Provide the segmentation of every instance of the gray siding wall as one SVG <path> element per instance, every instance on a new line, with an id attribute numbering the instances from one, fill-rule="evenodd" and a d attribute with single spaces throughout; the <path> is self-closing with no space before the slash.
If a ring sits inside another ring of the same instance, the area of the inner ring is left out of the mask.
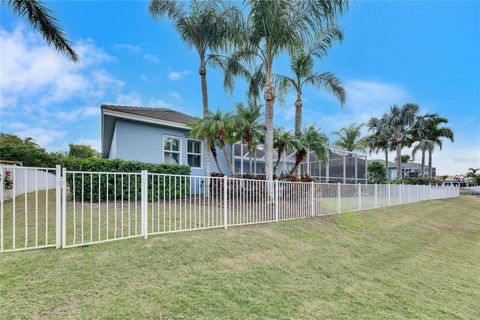
<path id="1" fill-rule="evenodd" d="M 117 119 L 115 125 L 114 134 L 110 151 L 109 158 L 115 158 L 153 163 L 163 163 L 163 136 L 172 136 L 179 137 L 181 142 L 181 163 L 187 166 L 187 141 L 189 131 L 185 129 L 175 128 L 158 125 L 125 120 L 121 119 Z M 221 150 L 218 150 L 218 157 L 223 172 L 228 173 L 228 166 Z M 201 176 L 205 175 L 203 163 L 202 161 L 202 168 L 191 168 L 191 175 L 197 175 Z M 210 163 L 211 171 L 218 172 L 213 158 L 211 155 Z M 230 145 L 227 152 L 231 152 Z"/>

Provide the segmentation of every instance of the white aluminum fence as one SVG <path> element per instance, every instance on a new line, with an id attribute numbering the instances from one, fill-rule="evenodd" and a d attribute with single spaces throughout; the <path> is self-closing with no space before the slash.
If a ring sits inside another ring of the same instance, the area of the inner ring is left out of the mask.
<path id="1" fill-rule="evenodd" d="M 34 191 L 7 200 L 3 196 L 5 189 L 0 187 L 1 209 L 1 252 L 54 246 L 66 248 L 135 237 L 146 237 L 157 234 L 264 223 L 376 208 L 433 199 L 455 197 L 460 194 L 457 187 L 408 185 L 332 184 L 327 183 L 268 181 L 234 178 L 158 174 L 145 171 L 138 173 L 116 172 L 62 171 L 58 168 L 38 168 L 10 167 L 15 187 L 20 178 L 40 172 L 47 172 L 56 175 L 56 185 L 54 189 L 42 185 L 42 181 L 35 179 L 24 184 L 34 183 Z"/>
<path id="2" fill-rule="evenodd" d="M 0 170 L 0 251 L 15 251 L 35 248 L 60 247 L 60 227 L 61 199 L 60 195 L 61 177 L 60 165 L 55 168 L 44 168 L 9 166 L 1 165 Z"/>

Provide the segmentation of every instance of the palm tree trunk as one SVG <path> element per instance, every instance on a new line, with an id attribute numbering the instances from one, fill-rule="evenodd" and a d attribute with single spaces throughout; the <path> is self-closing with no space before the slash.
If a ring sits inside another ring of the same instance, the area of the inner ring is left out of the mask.
<path id="1" fill-rule="evenodd" d="M 424 178 L 425 176 L 425 149 L 422 149 L 422 155 L 421 172 L 421 177 Z"/>
<path id="2" fill-rule="evenodd" d="M 295 133 L 298 137 L 301 133 L 302 129 L 302 109 L 303 105 L 300 88 L 298 91 L 297 89 L 297 99 L 295 103 Z"/>
<path id="3" fill-rule="evenodd" d="M 222 150 L 225 158 L 229 167 L 230 171 L 233 177 L 235 175 L 235 171 L 233 166 L 232 163 L 231 159 L 226 149 L 225 143 L 222 143 Z"/>
<path id="4" fill-rule="evenodd" d="M 274 167 L 274 172 L 275 174 L 278 167 L 279 161 L 280 163 L 281 158 L 283 151 L 282 153 L 282 149 L 280 146 L 278 149 L 277 155 L 277 159 L 276 163 Z"/>
<path id="5" fill-rule="evenodd" d="M 402 177 L 402 173 L 401 156 L 401 144 L 399 143 L 397 143 L 396 148 L 397 166 L 397 179 L 401 179 Z"/>
<path id="6" fill-rule="evenodd" d="M 432 178 L 433 169 L 432 168 L 432 159 L 433 155 L 432 154 L 432 150 L 429 150 L 428 153 L 429 153 L 428 168 L 428 178 Z"/>
<path id="7" fill-rule="evenodd" d="M 386 169 L 387 181 L 391 180 L 389 179 L 388 170 L 388 149 L 385 149 L 385 167 Z"/>
<path id="8" fill-rule="evenodd" d="M 210 147 L 210 151 L 213 156 L 215 162 L 219 173 L 223 175 L 223 173 L 221 169 L 221 167 L 218 161 L 217 151 L 215 145 L 213 145 Z"/>
<path id="9" fill-rule="evenodd" d="M 207 72 L 205 63 L 203 55 L 200 58 L 200 65 L 199 72 L 201 80 L 202 99 L 203 107 L 203 117 L 206 118 L 209 112 L 208 101 L 208 94 L 206 76 L 206 72 Z M 204 141 L 204 146 L 203 150 L 204 150 L 203 154 L 204 160 L 205 175 L 210 175 L 210 154 L 208 146 L 208 140 L 205 136 Z"/>
<path id="10" fill-rule="evenodd" d="M 306 154 L 305 152 L 301 151 L 296 153 L 296 159 L 295 164 L 290 173 L 290 175 L 293 175 L 297 169 L 298 169 Z"/>
<path id="11" fill-rule="evenodd" d="M 270 65 L 266 64 L 266 83 L 264 97 L 266 102 L 265 115 L 265 149 L 264 147 L 265 155 L 265 165 L 266 181 L 273 181 L 273 115 L 274 111 L 275 91 L 272 79 L 271 70 Z"/>
<path id="12" fill-rule="evenodd" d="M 247 146 L 249 154 L 249 173 L 253 173 L 252 169 L 253 165 L 253 161 L 252 150 L 253 148 L 251 144 L 251 141 L 248 141 L 247 144 Z M 243 159 L 243 154 L 242 157 Z"/>

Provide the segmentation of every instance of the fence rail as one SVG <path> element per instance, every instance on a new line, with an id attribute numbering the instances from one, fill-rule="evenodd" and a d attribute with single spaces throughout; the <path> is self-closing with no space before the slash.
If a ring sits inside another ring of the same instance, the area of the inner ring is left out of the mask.
<path id="1" fill-rule="evenodd" d="M 1 208 L 0 223 L 0 251 L 13 251 L 48 247 L 67 248 L 123 239 L 167 233 L 265 223 L 319 216 L 351 211 L 363 210 L 428 200 L 459 196 L 459 188 L 442 186 L 381 184 L 382 185 L 271 181 L 238 178 L 173 175 L 153 173 L 71 171 L 59 168 L 35 168 L 8 166 L 0 166 L 2 186 L 0 190 Z M 10 198 L 6 197 L 7 192 L 14 195 Z"/>

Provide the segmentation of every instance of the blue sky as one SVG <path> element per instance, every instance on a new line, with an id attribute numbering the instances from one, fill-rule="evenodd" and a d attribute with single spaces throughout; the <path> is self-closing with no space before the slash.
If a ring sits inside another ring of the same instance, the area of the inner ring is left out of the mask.
<path id="1" fill-rule="evenodd" d="M 179 38 L 167 20 L 154 21 L 148 13 L 148 2 L 46 2 L 81 55 L 81 62 L 75 65 L 48 47 L 40 37 L 10 11 L 4 2 L 0 4 L 0 61 L 1 65 L 0 86 L 0 131 L 33 137 L 49 150 L 67 150 L 69 142 L 86 143 L 99 147 L 100 125 L 99 107 L 101 103 L 169 107 L 198 116 L 201 112 L 201 98 L 197 56 Z M 480 2 L 369 2 L 360 1 L 351 3 L 350 10 L 339 20 L 345 34 L 345 41 L 333 47 L 329 55 L 317 64 L 318 70 L 335 72 L 342 80 L 347 90 L 347 103 L 342 109 L 328 93 L 309 88 L 304 93 L 304 119 L 306 123 L 313 123 L 328 134 L 353 122 L 365 122 L 370 116 L 380 116 L 391 104 L 418 103 L 424 112 L 436 112 L 450 119 L 449 125 L 455 130 L 456 140 L 454 144 L 446 143 L 443 150 L 436 153 L 434 163 L 440 173 L 462 174 L 470 167 L 480 167 Z M 208 76 L 210 107 L 231 110 L 236 102 L 245 100 L 245 86 L 240 79 L 232 95 L 223 92 L 221 71 L 209 69 Z M 275 123 L 288 128 L 293 127 L 294 95 L 290 94 L 276 104 Z M 288 73 L 288 58 L 282 57 L 273 65 L 276 73 Z"/>

